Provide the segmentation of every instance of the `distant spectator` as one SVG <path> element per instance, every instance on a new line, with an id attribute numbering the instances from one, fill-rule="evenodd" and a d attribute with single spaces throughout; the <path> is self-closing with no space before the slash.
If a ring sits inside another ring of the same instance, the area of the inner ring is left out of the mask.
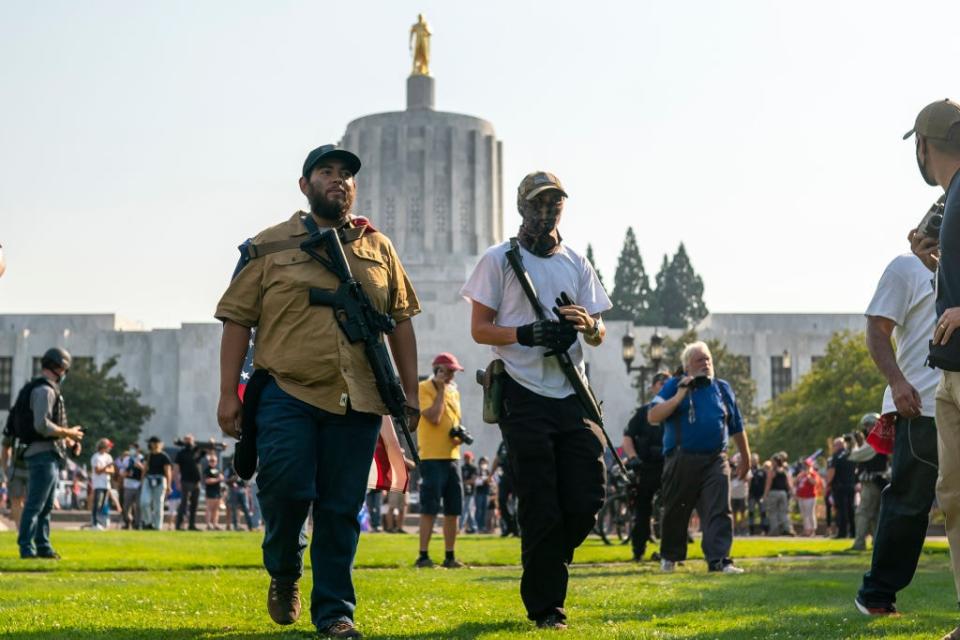
<path id="1" fill-rule="evenodd" d="M 29 475 L 29 471 L 26 461 L 23 456 L 25 446 L 16 446 L 16 441 L 13 435 L 5 435 L 0 446 L 0 479 L 6 478 L 7 484 L 7 501 L 10 511 L 10 516 L 15 525 L 19 528 L 20 518 L 27 495 L 27 483 Z"/>
<path id="2" fill-rule="evenodd" d="M 517 498 L 514 488 L 514 479 L 508 459 L 506 440 L 502 440 L 499 446 L 491 468 L 491 473 L 497 476 L 497 494 L 500 518 L 501 538 L 512 535 L 516 537 L 520 535 L 517 516 Z"/>
<path id="3" fill-rule="evenodd" d="M 370 530 L 373 532 L 379 532 L 381 527 L 381 521 L 382 499 L 383 491 L 376 489 L 370 489 L 367 494 L 365 500 L 367 511 L 369 518 Z"/>
<path id="4" fill-rule="evenodd" d="M 746 478 L 741 478 L 737 470 L 740 465 L 745 464 L 749 466 L 749 462 L 743 459 L 739 454 L 735 454 L 732 459 L 734 473 L 731 480 L 731 506 L 734 522 L 734 530 L 735 534 L 741 535 L 747 532 L 747 505 L 749 494 L 751 476 L 748 470 Z"/>
<path id="5" fill-rule="evenodd" d="M 860 423 L 861 432 L 854 433 L 857 445 L 850 453 L 849 459 L 857 465 L 857 477 L 860 487 L 860 499 L 855 515 L 856 537 L 851 550 L 866 551 L 866 539 L 868 535 L 875 539 L 881 504 L 881 493 L 888 483 L 888 474 L 889 455 L 877 453 L 870 444 L 866 442 L 865 437 L 874 426 L 879 418 L 879 414 L 871 413 L 863 416 Z"/>
<path id="6" fill-rule="evenodd" d="M 815 535 L 817 527 L 816 505 L 817 497 L 823 493 L 823 481 L 816 469 L 812 460 L 804 461 L 804 466 L 796 479 L 796 493 L 798 504 L 803 520 L 803 533 L 806 537 Z"/>
<path id="7" fill-rule="evenodd" d="M 248 502 L 247 489 L 247 482 L 237 474 L 232 465 L 229 465 L 224 474 L 224 478 L 227 491 L 228 523 L 234 531 L 240 530 L 238 522 L 238 512 L 242 513 L 248 530 L 253 530 L 254 526 Z"/>
<path id="8" fill-rule="evenodd" d="M 203 470 L 203 481 L 206 501 L 205 510 L 206 530 L 220 530 L 219 521 L 220 509 L 222 505 L 223 487 L 223 475 L 219 467 L 218 455 L 212 450 L 207 453 L 206 463 Z"/>
<path id="9" fill-rule="evenodd" d="M 92 515 L 91 527 L 95 530 L 105 530 L 110 523 L 103 516 L 105 504 L 109 497 L 110 479 L 116 468 L 111 453 L 113 444 L 108 438 L 102 438 L 97 443 L 97 450 L 91 458 L 91 485 L 93 489 L 91 516 Z"/>
<path id="10" fill-rule="evenodd" d="M 463 515 L 460 525 L 462 530 L 469 534 L 475 533 L 478 528 L 475 516 L 476 509 L 475 482 L 478 472 L 477 466 L 473 463 L 474 459 L 474 454 L 467 450 L 463 455 L 463 463 L 461 467 L 461 476 L 464 496 Z"/>
<path id="11" fill-rule="evenodd" d="M 175 526 L 176 530 L 182 530 L 184 518 L 188 515 L 188 530 L 199 530 L 196 526 L 196 516 L 201 478 L 201 473 L 199 461 L 203 457 L 203 453 L 195 444 L 193 434 L 187 434 L 182 440 L 182 447 L 175 456 L 175 462 L 177 466 L 177 477 L 181 495 L 181 499 L 177 510 Z"/>
<path id="12" fill-rule="evenodd" d="M 489 461 L 485 456 L 481 456 L 478 462 L 477 474 L 474 482 L 475 486 L 476 516 L 476 520 L 479 532 L 484 533 L 488 532 L 487 524 L 490 498 L 491 480 L 491 473 Z"/>
<path id="13" fill-rule="evenodd" d="M 749 535 L 758 535 L 768 530 L 768 524 L 763 499 L 766 483 L 767 470 L 760 463 L 759 455 L 755 453 L 751 455 L 751 478 L 749 483 L 748 504 Z"/>
<path id="14" fill-rule="evenodd" d="M 163 451 L 162 441 L 155 436 L 148 439 L 148 451 L 144 465 L 145 479 L 141 489 L 141 510 L 142 528 L 146 529 L 161 530 L 163 521 L 164 501 L 169 494 L 172 481 L 172 463 L 169 457 Z"/>
<path id="15" fill-rule="evenodd" d="M 764 498 L 770 528 L 769 535 L 795 535 L 789 515 L 789 501 L 793 491 L 793 485 L 789 470 L 786 454 L 781 452 L 774 455 L 772 459 L 772 473 L 767 476 Z"/>
<path id="16" fill-rule="evenodd" d="M 849 460 L 849 452 L 844 438 L 835 438 L 833 445 L 833 453 L 828 464 L 827 479 L 827 486 L 836 508 L 836 521 L 837 531 L 836 538 L 855 537 L 854 524 L 855 472 L 855 464 Z"/>
<path id="17" fill-rule="evenodd" d="M 132 443 L 125 455 L 117 462 L 118 472 L 122 479 L 122 487 L 121 500 L 123 528 L 128 529 L 132 528 L 139 529 L 140 525 L 139 503 L 140 499 L 140 488 L 143 476 L 143 458 L 138 443 Z"/>
<path id="18" fill-rule="evenodd" d="M 404 534 L 408 532 L 403 528 L 406 514 L 407 504 L 407 493 L 398 491 L 389 491 L 387 499 L 387 511 L 384 515 L 383 527 L 386 532 Z M 413 461 L 404 455 L 404 463 L 408 471 L 412 471 L 415 467 Z"/>

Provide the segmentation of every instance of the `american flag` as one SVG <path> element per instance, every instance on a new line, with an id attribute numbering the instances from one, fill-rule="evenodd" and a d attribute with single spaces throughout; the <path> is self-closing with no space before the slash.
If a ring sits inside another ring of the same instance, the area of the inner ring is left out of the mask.
<path id="1" fill-rule="evenodd" d="M 368 478 L 368 488 L 375 490 L 386 490 L 406 493 L 409 483 L 409 475 L 404 459 L 404 455 L 390 416 L 384 416 Z M 253 366 L 256 336 L 256 329 L 252 329 L 238 384 L 238 397 L 243 400 L 247 384 L 254 371 Z M 246 248 L 253 240 L 247 239 L 240 247 L 241 257 L 234 271 L 232 278 L 236 276 L 249 261 Z"/>

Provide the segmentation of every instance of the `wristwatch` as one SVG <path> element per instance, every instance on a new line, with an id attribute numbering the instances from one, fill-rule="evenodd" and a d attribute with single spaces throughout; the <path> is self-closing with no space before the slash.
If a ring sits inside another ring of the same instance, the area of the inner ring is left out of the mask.
<path id="1" fill-rule="evenodd" d="M 596 340 L 600 338 L 601 319 L 594 319 L 593 329 L 586 337 L 591 340 Z"/>

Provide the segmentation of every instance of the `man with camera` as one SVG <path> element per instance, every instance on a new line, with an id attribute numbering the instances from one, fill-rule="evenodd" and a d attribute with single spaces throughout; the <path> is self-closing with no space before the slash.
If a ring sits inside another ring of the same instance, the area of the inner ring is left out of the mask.
<path id="1" fill-rule="evenodd" d="M 649 403 L 639 408 L 631 419 L 625 431 L 622 446 L 627 459 L 626 465 L 632 472 L 636 493 L 635 523 L 631 536 L 634 561 L 642 561 L 651 531 L 651 519 L 653 512 L 653 502 L 656 492 L 660 490 L 664 463 L 663 448 L 663 425 L 649 423 L 648 414 L 651 404 Z M 654 375 L 649 391 L 652 397 L 656 397 L 670 376 L 666 373 L 659 372 Z"/>
<path id="2" fill-rule="evenodd" d="M 665 423 L 663 444 L 665 459 L 662 484 L 663 514 L 661 552 L 661 571 L 672 572 L 677 562 L 685 560 L 687 552 L 687 529 L 692 510 L 696 508 L 703 526 L 702 549 L 710 571 L 735 574 L 744 572 L 729 558 L 734 533 L 730 497 L 730 468 L 727 461 L 728 440 L 732 437 L 743 460 L 750 459 L 750 450 L 741 415 L 732 389 L 727 382 L 714 376 L 712 354 L 705 342 L 694 342 L 685 347 L 681 355 L 684 373 L 668 380 L 655 398 L 647 416 L 650 423 Z M 739 465 L 737 473 L 746 480 L 749 465 Z"/>
<path id="3" fill-rule="evenodd" d="M 59 471 L 65 464 L 68 450 L 75 456 L 80 454 L 79 441 L 84 437 L 81 426 L 69 427 L 61 387 L 71 364 L 71 356 L 65 349 L 51 348 L 41 358 L 42 373 L 22 389 L 9 416 L 18 443 L 27 445 L 21 454 L 26 461 L 29 472 L 26 501 L 20 521 L 18 541 L 21 558 L 36 558 L 59 559 L 59 554 L 52 548 L 50 540 L 50 514 L 53 508 Z"/>
<path id="4" fill-rule="evenodd" d="M 590 262 L 563 244 L 558 229 L 567 194 L 555 175 L 540 171 L 528 174 L 518 187 L 517 204 L 523 221 L 517 237 L 487 249 L 460 293 L 472 303 L 471 333 L 476 343 L 491 345 L 505 372 L 500 376 L 502 396 L 496 408 L 518 497 L 523 569 L 520 591 L 529 618 L 541 628 L 565 629 L 564 604 L 568 581 L 568 566 L 575 550 L 592 530 L 604 496 L 603 444 L 598 426 L 587 420 L 587 408 L 577 395 L 571 375 L 578 375 L 583 390 L 583 353 L 578 337 L 582 333 L 587 344 L 597 347 L 602 343 L 606 331 L 599 315 L 612 306 Z M 533 284 L 526 291 L 522 282 Z"/>
<path id="5" fill-rule="evenodd" d="M 888 615 L 896 613 L 896 594 L 910 583 L 915 573 L 927 530 L 930 510 L 934 499 L 937 474 L 937 430 L 935 422 L 935 394 L 940 375 L 925 364 L 928 352 L 928 343 L 936 324 L 935 293 L 930 272 L 917 256 L 909 253 L 894 258 L 884 270 L 865 315 L 867 319 L 866 342 L 873 361 L 888 382 L 882 401 L 881 420 L 895 420 L 894 439 L 890 483 L 880 495 L 880 505 L 870 569 L 864 576 L 854 604 L 865 615 Z M 922 223 L 910 236 L 936 236 L 927 224 Z"/>
<path id="6" fill-rule="evenodd" d="M 258 499 L 265 523 L 262 559 L 271 579 L 267 597 L 268 613 L 277 624 L 293 624 L 300 616 L 299 582 L 304 568 L 305 526 L 311 508 L 313 527 L 310 550 L 313 579 L 310 614 L 321 637 L 360 638 L 353 620 L 357 600 L 351 573 L 361 530 L 357 516 L 365 498 L 370 469 L 387 406 L 377 387 L 377 378 L 367 353 L 378 353 L 388 342 L 402 387 L 405 415 L 415 426 L 418 412 L 415 333 L 410 318 L 420 312 L 418 299 L 391 241 L 365 219 L 352 214 L 361 162 L 355 154 L 334 145 L 324 145 L 310 151 L 303 164 L 298 187 L 309 203 L 310 212 L 297 211 L 286 220 L 259 233 L 246 248 L 246 257 L 217 306 L 215 316 L 224 323 L 220 359 L 220 399 L 216 415 L 223 432 L 237 438 L 245 424 L 255 428 Z M 351 318 L 371 342 L 353 341 L 339 321 L 350 322 L 325 304 L 312 304 L 315 294 L 334 292 L 346 283 L 328 248 L 339 248 L 354 278 L 349 291 L 364 295 L 357 303 L 366 314 Z M 255 326 L 254 372 L 241 400 L 237 388 Z M 372 334 L 367 319 L 392 328 Z"/>
<path id="7" fill-rule="evenodd" d="M 942 376 L 935 395 L 939 469 L 936 494 L 946 520 L 946 532 L 951 551 L 955 584 L 960 600 L 960 454 L 960 369 L 960 285 L 960 169 L 960 103 L 945 99 L 929 104 L 920 111 L 912 129 L 905 134 L 904 139 L 915 136 L 915 153 L 921 175 L 927 184 L 940 187 L 946 192 L 938 241 L 912 234 L 911 243 L 914 253 L 931 269 L 936 267 L 936 313 L 938 317 L 930 345 L 929 364 L 941 370 Z M 960 639 L 960 626 L 945 638 Z"/>
<path id="8" fill-rule="evenodd" d="M 419 383 L 419 399 L 421 410 L 421 420 L 418 429 L 418 445 L 422 462 L 420 468 L 421 481 L 420 494 L 420 552 L 414 566 L 427 569 L 434 566 L 428 552 L 434 524 L 442 502 L 445 557 L 442 566 L 446 568 L 460 568 L 464 566 L 455 556 L 455 543 L 458 530 L 458 520 L 463 508 L 463 498 L 458 465 L 461 443 L 472 444 L 472 439 L 461 424 L 460 394 L 454 381 L 455 374 L 463 369 L 453 354 L 444 352 L 436 356 L 432 362 L 433 376 Z"/>

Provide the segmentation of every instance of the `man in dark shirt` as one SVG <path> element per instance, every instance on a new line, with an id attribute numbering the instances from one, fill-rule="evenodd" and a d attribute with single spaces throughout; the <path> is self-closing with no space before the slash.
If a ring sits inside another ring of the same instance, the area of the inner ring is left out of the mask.
<path id="1" fill-rule="evenodd" d="M 178 506 L 175 524 L 177 530 L 182 530 L 184 517 L 189 507 L 189 530 L 195 531 L 199 530 L 195 525 L 201 475 L 199 461 L 204 452 L 195 446 L 193 434 L 188 434 L 182 440 L 183 446 L 177 454 L 175 460 L 178 472 L 181 492 L 181 500 Z"/>
<path id="2" fill-rule="evenodd" d="M 478 472 L 477 466 L 473 463 L 474 459 L 474 454 L 467 450 L 463 455 L 463 463 L 461 467 L 461 474 L 464 497 L 464 501 L 463 510 L 464 514 L 461 523 L 461 530 L 465 530 L 468 533 L 475 533 L 478 529 L 475 516 L 476 503 L 475 498 L 475 485 Z"/>
<path id="3" fill-rule="evenodd" d="M 911 234 L 911 243 L 914 253 L 932 270 L 937 267 L 936 310 L 938 317 L 929 362 L 942 370 L 942 379 L 936 393 L 936 426 L 938 434 L 939 477 L 937 487 L 938 502 L 946 517 L 946 532 L 950 548 L 956 590 L 960 601 L 960 481 L 960 458 L 957 454 L 960 449 L 960 336 L 954 335 L 960 324 L 960 176 L 960 103 L 945 99 L 927 105 L 917 116 L 914 128 L 905 134 L 904 140 L 915 134 L 917 163 L 926 184 L 941 187 L 946 193 L 938 246 L 936 241 L 919 233 Z M 960 626 L 944 638 L 960 640 Z"/>
<path id="4" fill-rule="evenodd" d="M 514 536 L 520 536 L 516 515 L 516 495 L 514 491 L 513 477 L 509 465 L 506 440 L 502 440 L 494 457 L 491 473 L 495 475 L 499 468 L 500 474 L 497 485 L 498 493 L 497 499 L 501 517 L 501 537 Z"/>
<path id="5" fill-rule="evenodd" d="M 753 453 L 751 457 L 751 476 L 748 495 L 748 523 L 750 535 L 756 535 L 761 532 L 766 532 L 768 528 L 763 500 L 766 483 L 766 470 L 760 463 L 759 454 Z"/>
<path id="6" fill-rule="evenodd" d="M 631 537 L 634 561 L 642 561 L 650 534 L 654 498 L 661 485 L 664 459 L 663 452 L 663 426 L 659 424 L 651 424 L 648 419 L 649 403 L 638 409 L 630 421 L 625 431 L 622 446 L 627 459 L 626 464 L 633 474 L 634 489 L 636 493 L 635 522 Z M 656 397 L 669 375 L 657 372 L 650 387 L 650 397 Z"/>
<path id="7" fill-rule="evenodd" d="M 843 438 L 835 438 L 833 448 L 834 452 L 828 463 L 827 484 L 829 494 L 833 496 L 833 500 L 836 510 L 837 538 L 855 537 L 854 522 L 854 502 L 856 478 L 856 471 L 855 464 L 849 460 L 849 452 Z"/>

